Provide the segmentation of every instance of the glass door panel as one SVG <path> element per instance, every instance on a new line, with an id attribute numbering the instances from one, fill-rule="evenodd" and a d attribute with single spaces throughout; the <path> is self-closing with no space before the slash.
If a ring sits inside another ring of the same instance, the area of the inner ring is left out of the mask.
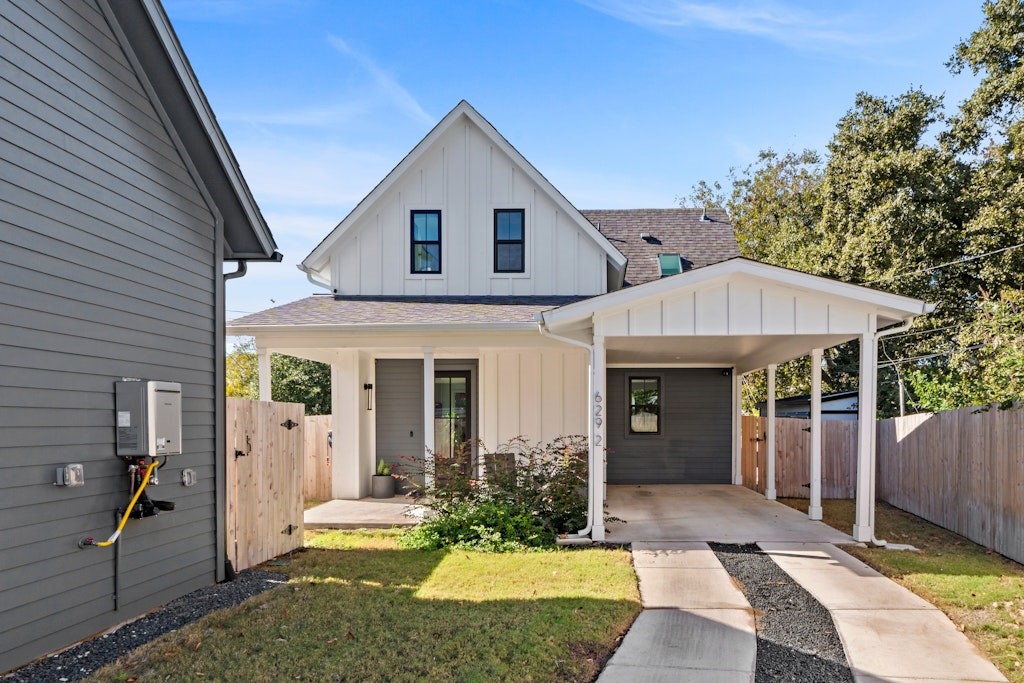
<path id="1" fill-rule="evenodd" d="M 465 462 L 467 473 L 471 453 L 462 445 L 470 440 L 471 422 L 470 380 L 468 372 L 436 372 L 435 377 L 434 397 L 435 405 L 435 433 L 434 456 L 440 460 Z"/>

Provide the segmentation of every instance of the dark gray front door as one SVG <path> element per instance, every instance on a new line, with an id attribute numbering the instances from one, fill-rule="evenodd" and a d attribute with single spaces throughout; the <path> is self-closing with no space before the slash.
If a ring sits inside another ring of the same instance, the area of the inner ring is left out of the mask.
<path id="1" fill-rule="evenodd" d="M 732 383 L 731 370 L 718 368 L 612 368 L 607 373 L 607 483 L 613 484 L 730 483 L 732 471 Z"/>

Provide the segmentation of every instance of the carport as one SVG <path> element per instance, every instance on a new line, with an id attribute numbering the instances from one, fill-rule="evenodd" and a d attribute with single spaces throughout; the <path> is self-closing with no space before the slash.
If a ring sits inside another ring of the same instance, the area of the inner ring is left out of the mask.
<path id="1" fill-rule="evenodd" d="M 774 453 L 774 414 L 775 369 L 779 363 L 807 355 L 812 357 L 812 439 L 809 518 L 821 520 L 821 360 L 824 349 L 853 340 L 860 341 L 859 437 L 856 518 L 852 536 L 859 541 L 871 541 L 874 533 L 874 428 L 876 397 L 877 338 L 906 329 L 915 317 L 933 310 L 923 301 L 738 258 L 555 308 L 538 315 L 542 334 L 589 350 L 590 523 L 580 534 L 605 541 L 604 512 L 609 480 L 628 481 L 630 453 L 636 453 L 634 467 L 639 473 L 632 483 L 650 485 L 662 480 L 682 481 L 699 470 L 715 484 L 721 464 L 734 487 L 741 485 L 741 383 L 743 374 L 767 368 L 769 384 L 767 446 Z M 670 388 L 668 378 L 679 370 L 701 370 L 727 380 L 725 402 L 700 384 Z M 685 426 L 690 438 L 659 438 L 671 429 L 672 403 L 706 408 L 709 401 L 715 405 Z M 767 499 L 775 498 L 773 458 L 769 458 Z M 709 441 L 698 436 L 724 427 L 725 437 Z M 723 517 L 734 503 L 724 498 L 719 504 Z M 677 497 L 695 494 L 682 487 Z"/>

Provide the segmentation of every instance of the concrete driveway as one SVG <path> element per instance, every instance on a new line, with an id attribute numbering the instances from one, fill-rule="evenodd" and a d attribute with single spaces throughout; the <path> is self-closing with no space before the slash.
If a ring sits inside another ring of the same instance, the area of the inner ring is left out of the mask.
<path id="1" fill-rule="evenodd" d="M 625 520 L 626 524 L 610 523 L 607 529 L 607 540 L 611 542 L 695 542 L 753 543 L 761 541 L 846 544 L 854 542 L 852 537 L 817 521 L 812 521 L 804 514 L 780 503 L 767 500 L 761 495 L 742 486 L 730 485 L 609 485 L 607 498 L 608 514 Z"/>

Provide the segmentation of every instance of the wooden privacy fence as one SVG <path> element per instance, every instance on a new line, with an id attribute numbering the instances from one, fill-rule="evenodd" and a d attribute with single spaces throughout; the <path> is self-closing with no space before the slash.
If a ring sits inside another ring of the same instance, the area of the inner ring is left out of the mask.
<path id="1" fill-rule="evenodd" d="M 304 494 L 305 500 L 316 500 L 323 501 L 332 499 L 332 451 L 329 438 L 332 416 L 328 415 L 305 416 Z"/>
<path id="2" fill-rule="evenodd" d="M 778 497 L 809 498 L 810 464 L 810 444 L 809 419 L 789 418 L 776 418 L 776 492 Z M 851 498 L 855 497 L 857 445 L 857 421 L 825 420 L 822 424 L 822 498 Z M 742 416 L 742 470 L 744 486 L 764 494 L 767 483 L 767 445 L 766 441 L 767 417 Z"/>
<path id="3" fill-rule="evenodd" d="M 1019 407 L 1002 411 L 994 407 L 986 411 L 970 408 L 936 414 L 922 414 L 880 421 L 878 425 L 878 497 L 893 505 L 960 534 L 1019 562 L 1024 562 L 1024 410 Z"/>
<path id="4" fill-rule="evenodd" d="M 226 443 L 227 553 L 235 569 L 239 571 L 303 546 L 303 458 L 304 408 L 303 404 L 266 402 L 227 398 Z"/>

